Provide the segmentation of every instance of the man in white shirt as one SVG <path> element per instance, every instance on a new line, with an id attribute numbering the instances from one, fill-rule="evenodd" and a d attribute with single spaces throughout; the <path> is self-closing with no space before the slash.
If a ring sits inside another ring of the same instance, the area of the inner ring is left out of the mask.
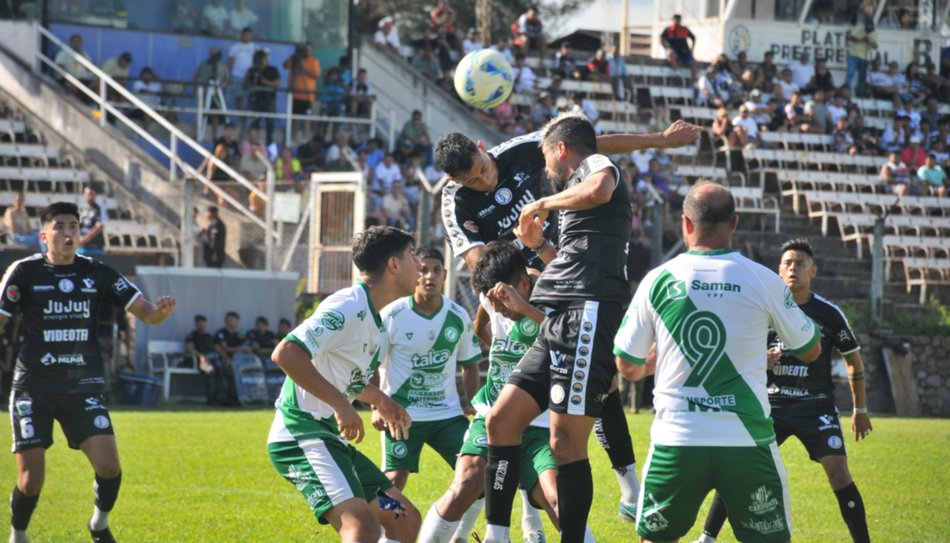
<path id="1" fill-rule="evenodd" d="M 374 35 L 374 45 L 378 48 L 387 49 L 396 54 L 400 54 L 401 46 L 398 34 L 394 27 L 394 20 L 390 17 L 385 17 L 379 21 L 377 32 Z"/>
<path id="2" fill-rule="evenodd" d="M 95 79 L 91 73 L 72 55 L 65 50 L 61 50 L 56 56 L 55 63 L 59 65 L 69 74 L 85 83 L 90 82 Z M 69 43 L 69 47 L 74 50 L 77 54 L 89 60 L 90 58 L 87 52 L 83 51 L 83 38 L 79 34 L 75 34 L 70 37 Z"/>
<path id="3" fill-rule="evenodd" d="M 228 9 L 222 4 L 221 0 L 211 0 L 211 2 L 205 6 L 202 12 L 202 27 L 204 31 L 213 36 L 220 37 L 226 37 L 230 29 L 229 24 L 229 17 Z"/>
<path id="4" fill-rule="evenodd" d="M 837 125 L 839 119 L 843 117 L 847 117 L 847 110 L 844 105 L 844 98 L 839 93 L 835 93 L 833 101 L 827 108 L 832 120 L 832 125 Z"/>
<path id="5" fill-rule="evenodd" d="M 803 51 L 798 60 L 793 60 L 788 64 L 787 68 L 792 71 L 792 80 L 800 89 L 807 87 L 812 78 L 815 74 L 815 67 L 810 62 L 810 58 L 809 53 Z"/>
<path id="6" fill-rule="evenodd" d="M 227 63 L 231 76 L 231 81 L 238 83 L 232 91 L 235 95 L 235 106 L 237 110 L 243 110 L 243 94 L 240 89 L 240 83 L 244 80 L 246 73 L 253 63 L 254 54 L 257 49 L 257 45 L 253 41 L 253 33 L 249 27 L 244 27 L 241 32 L 240 41 L 232 45 L 229 50 Z"/>
<path id="7" fill-rule="evenodd" d="M 773 88 L 774 92 L 774 97 L 778 100 L 780 104 L 784 104 L 790 100 L 792 95 L 800 90 L 800 86 L 793 81 L 793 73 L 790 68 L 787 68 L 782 71 L 781 77 L 775 84 Z"/>
<path id="8" fill-rule="evenodd" d="M 396 163 L 392 153 L 387 153 L 382 161 L 377 166 L 375 170 L 375 181 L 374 192 L 379 191 L 381 197 L 391 191 L 393 183 L 403 180 L 400 168 Z"/>
<path id="9" fill-rule="evenodd" d="M 235 5 L 234 9 L 230 11 L 229 18 L 231 29 L 240 29 L 249 28 L 253 29 L 258 24 L 259 20 L 258 15 L 246 7 L 244 0 L 235 0 Z"/>
<path id="10" fill-rule="evenodd" d="M 467 37 L 463 41 L 463 53 L 467 55 L 472 52 L 484 49 L 484 45 L 481 39 L 481 35 L 479 31 L 473 28 L 469 30 Z"/>
<path id="11" fill-rule="evenodd" d="M 514 93 L 533 92 L 536 82 L 536 76 L 531 68 L 525 65 L 525 54 L 519 52 L 516 56 L 513 68 L 514 78 Z"/>
<path id="12" fill-rule="evenodd" d="M 757 122 L 753 119 L 747 106 L 743 104 L 739 108 L 739 113 L 732 121 L 735 130 L 741 142 L 744 146 L 749 144 L 756 145 L 758 141 L 758 133 L 759 131 Z"/>
<path id="13" fill-rule="evenodd" d="M 749 99 L 744 104 L 748 110 L 751 118 L 758 124 L 762 124 L 767 125 L 771 120 L 768 105 L 761 102 L 762 92 L 758 89 L 753 89 L 749 95 Z"/>

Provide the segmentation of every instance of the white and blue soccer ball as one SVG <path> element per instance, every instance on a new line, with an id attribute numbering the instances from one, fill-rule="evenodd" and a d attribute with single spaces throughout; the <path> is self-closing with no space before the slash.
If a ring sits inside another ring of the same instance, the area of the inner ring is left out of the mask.
<path id="1" fill-rule="evenodd" d="M 456 91 L 465 103 L 479 109 L 490 109 L 504 102 L 512 92 L 514 76 L 510 63 L 497 51 L 489 49 L 470 52 L 458 63 L 454 77 L 454 84 Z"/>

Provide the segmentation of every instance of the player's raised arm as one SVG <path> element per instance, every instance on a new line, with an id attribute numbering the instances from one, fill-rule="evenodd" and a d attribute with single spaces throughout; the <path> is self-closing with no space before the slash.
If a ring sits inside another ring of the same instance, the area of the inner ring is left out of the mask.
<path id="1" fill-rule="evenodd" d="M 626 153 L 641 149 L 654 148 L 673 148 L 685 146 L 696 140 L 702 131 L 702 127 L 681 120 L 677 120 L 662 132 L 643 134 L 609 134 L 597 136 L 597 152 L 607 155 Z"/>
<path id="2" fill-rule="evenodd" d="M 176 299 L 171 296 L 160 296 L 153 302 L 146 300 L 143 296 L 139 296 L 128 309 L 137 318 L 148 325 L 158 325 L 165 321 L 174 311 L 176 307 Z"/>

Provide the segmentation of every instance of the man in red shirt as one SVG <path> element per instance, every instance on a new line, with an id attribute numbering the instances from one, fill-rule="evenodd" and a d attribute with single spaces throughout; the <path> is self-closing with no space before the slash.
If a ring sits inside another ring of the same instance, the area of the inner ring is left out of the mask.
<path id="1" fill-rule="evenodd" d="M 685 66 L 690 68 L 692 80 L 696 81 L 697 72 L 696 65 L 692 52 L 696 42 L 696 38 L 690 30 L 681 24 L 681 16 L 677 14 L 673 16 L 671 24 L 661 33 L 660 38 L 661 44 L 667 49 L 667 59 L 671 66 L 675 68 Z M 691 43 L 687 42 L 691 39 Z"/>

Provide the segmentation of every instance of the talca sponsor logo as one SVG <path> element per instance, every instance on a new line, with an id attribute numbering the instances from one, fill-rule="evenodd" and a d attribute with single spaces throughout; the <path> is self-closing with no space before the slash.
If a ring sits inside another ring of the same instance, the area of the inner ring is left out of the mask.
<path id="1" fill-rule="evenodd" d="M 450 351 L 443 349 L 439 350 L 431 350 L 427 353 L 423 355 L 415 354 L 411 357 L 412 367 L 416 369 L 426 368 L 443 365 L 447 362 L 450 356 Z"/>

